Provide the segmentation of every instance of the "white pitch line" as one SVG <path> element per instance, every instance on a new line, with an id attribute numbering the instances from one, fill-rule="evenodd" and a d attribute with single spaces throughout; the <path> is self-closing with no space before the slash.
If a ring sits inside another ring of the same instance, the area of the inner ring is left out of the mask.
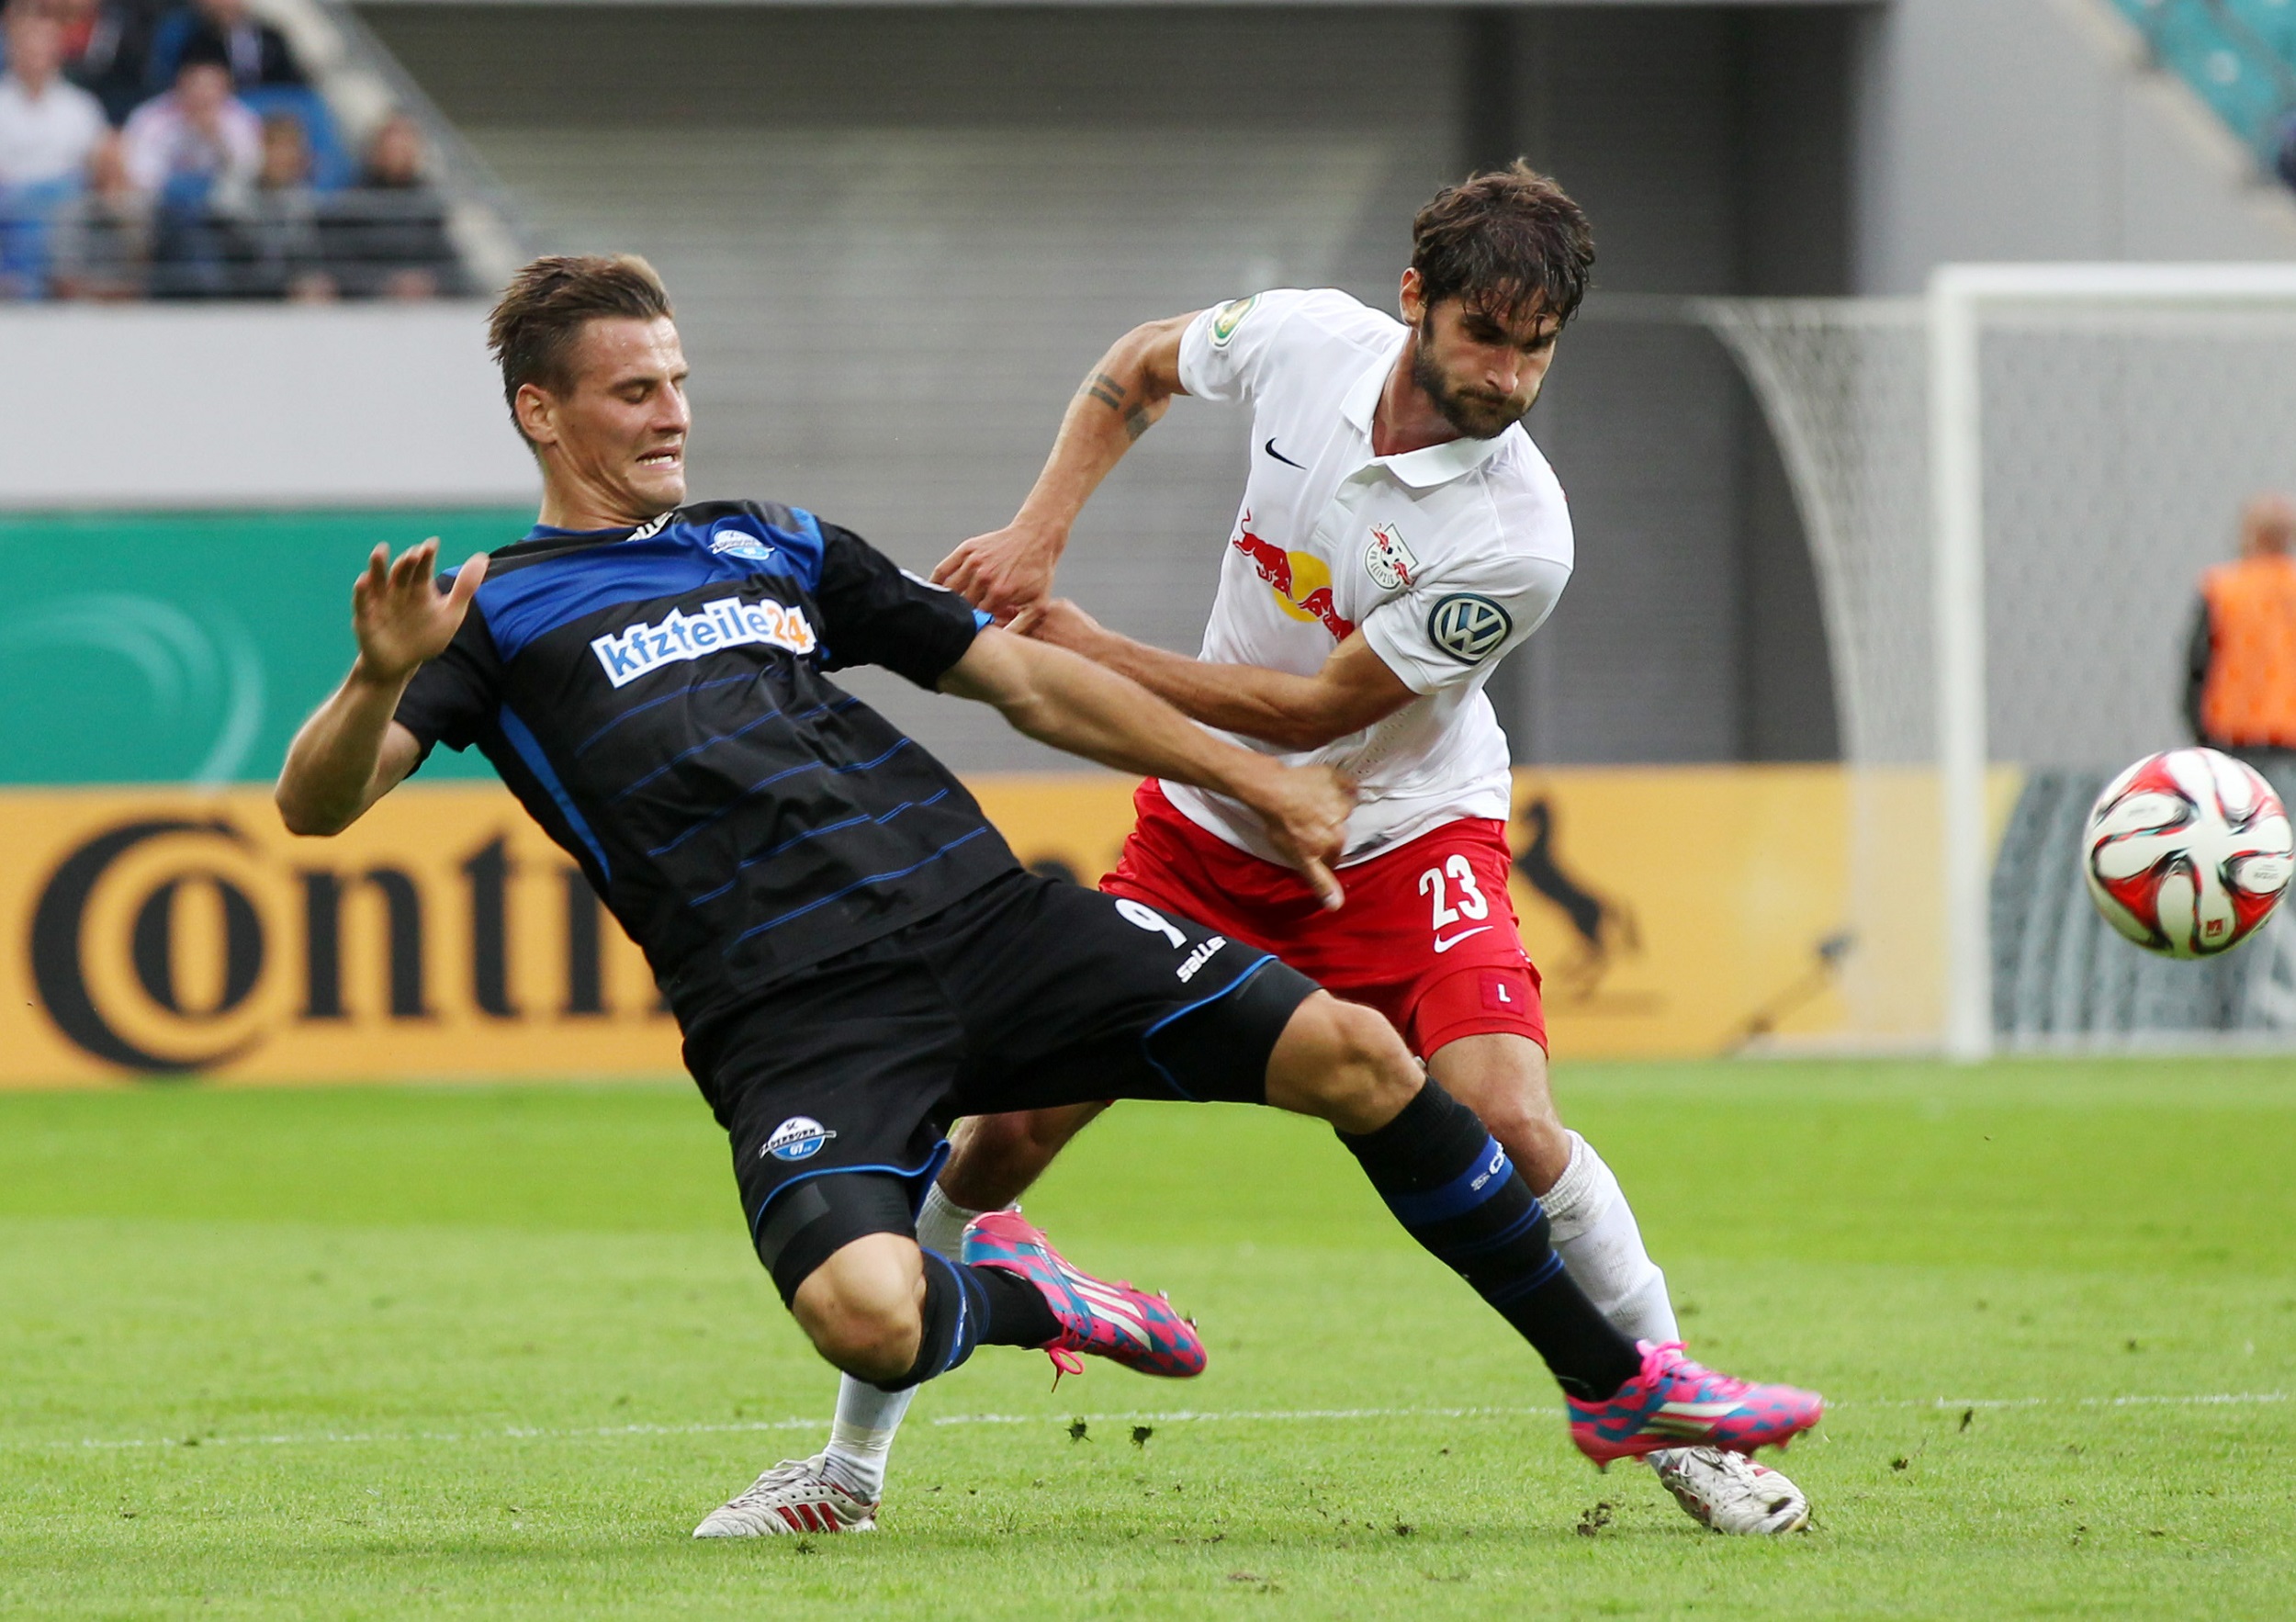
<path id="1" fill-rule="evenodd" d="M 186 1447 L 285 1447 L 430 1443 L 470 1443 L 534 1439 L 590 1439 L 765 1433 L 793 1430 L 826 1430 L 827 1419 L 818 1417 L 678 1425 L 636 1424 L 591 1427 L 534 1427 L 389 1433 L 325 1433 L 33 1441 L 0 1438 L 0 1450 L 114 1450 Z M 929 1421 L 933 1426 L 1066 1425 L 1075 1418 L 1104 1424 L 1313 1423 L 1373 1419 L 1552 1418 L 1559 1412 L 1552 1407 L 1397 1407 L 1384 1408 L 1208 1411 L 1129 1411 L 1063 1414 L 993 1413 L 940 1416 Z M 1829 1402 L 1829 1413 L 1863 1409 L 1931 1410 L 1974 1409 L 2006 1410 L 2048 1407 L 2107 1408 L 2277 1404 L 2293 1400 L 2288 1391 L 2069 1397 L 1948 1398 Z"/>

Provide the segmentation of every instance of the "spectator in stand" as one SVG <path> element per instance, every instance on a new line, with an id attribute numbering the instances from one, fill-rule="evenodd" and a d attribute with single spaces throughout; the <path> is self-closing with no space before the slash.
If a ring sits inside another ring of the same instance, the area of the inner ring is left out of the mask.
<path id="1" fill-rule="evenodd" d="M 152 201 L 129 177 L 120 136 L 107 132 L 90 161 L 86 190 L 57 216 L 52 235 L 51 290 L 57 298 L 97 301 L 121 301 L 143 298 L 148 293 L 152 227 Z"/>
<path id="2" fill-rule="evenodd" d="M 146 97 L 146 72 L 151 40 L 160 0 L 49 0 L 49 8 L 63 28 L 66 76 L 98 97 L 111 124 L 119 126 Z"/>
<path id="3" fill-rule="evenodd" d="M 62 75 L 64 29 L 36 0 L 11 0 L 5 12 L 6 73 L 0 76 L 0 186 L 22 186 L 79 176 L 108 126 L 98 100 Z"/>
<path id="4" fill-rule="evenodd" d="M 233 94 L 228 67 L 209 51 L 186 51 L 174 89 L 136 110 L 123 132 L 126 168 L 133 182 L 154 199 L 152 292 L 158 298 L 222 297 L 230 293 L 231 242 L 217 204 L 219 192 L 226 197 L 244 192 L 261 165 L 261 122 Z"/>
<path id="5" fill-rule="evenodd" d="M 2274 492 L 2252 499 L 2242 514 L 2240 559 L 2208 569 L 2201 579 L 2199 612 L 2189 648 L 2186 710 L 2199 741 L 2243 759 L 2268 774 L 2284 776 L 2296 760 L 2296 501 Z"/>
<path id="6" fill-rule="evenodd" d="M 62 27 L 34 0 L 11 0 L 3 17 L 6 70 L 0 77 L 0 297 L 39 297 L 46 288 L 50 220 L 79 190 L 89 156 L 107 130 L 101 107 L 93 96 L 62 77 L 63 39 Z"/>
<path id="7" fill-rule="evenodd" d="M 460 262 L 448 232 L 446 201 L 424 175 L 424 152 L 419 128 L 404 114 L 393 114 L 379 126 L 368 144 L 359 187 L 334 198 L 327 222 L 328 258 L 344 292 L 356 296 L 422 299 L 460 293 L 464 284 Z"/>
<path id="8" fill-rule="evenodd" d="M 235 291 L 245 297 L 318 302 L 334 298 L 337 287 L 323 265 L 318 199 L 311 185 L 313 156 L 302 121 L 289 114 L 264 119 L 261 165 L 250 187 L 220 203 L 233 217 L 237 242 Z"/>
<path id="9" fill-rule="evenodd" d="M 147 87 L 156 88 L 168 83 L 181 63 L 196 57 L 213 57 L 227 64 L 234 90 L 243 91 L 260 86 L 305 84 L 306 75 L 284 36 L 276 28 L 253 17 L 246 0 L 192 0 L 163 16 L 155 28 L 146 76 Z"/>

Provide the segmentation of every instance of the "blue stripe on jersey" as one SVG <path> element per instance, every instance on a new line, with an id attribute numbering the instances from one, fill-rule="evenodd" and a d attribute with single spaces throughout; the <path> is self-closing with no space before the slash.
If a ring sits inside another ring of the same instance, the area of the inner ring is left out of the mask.
<path id="1" fill-rule="evenodd" d="M 793 776 L 814 771 L 827 771 L 836 775 L 844 775 L 873 769 L 910 746 L 913 740 L 904 737 L 881 754 L 870 760 L 841 767 L 830 767 L 826 760 L 805 761 L 771 774 L 749 785 L 734 800 L 697 820 L 670 840 L 647 851 L 647 856 L 657 858 L 669 854 L 695 835 L 715 825 L 749 797 Z"/>
<path id="2" fill-rule="evenodd" d="M 503 736 L 555 802 L 572 832 L 579 837 L 597 862 L 601 875 L 611 882 L 612 871 L 602 848 L 586 823 L 531 730 L 506 704 L 497 708 L 497 720 Z"/>
<path id="3" fill-rule="evenodd" d="M 680 524 L 647 539 L 613 543 L 553 558 L 489 579 L 478 590 L 478 601 L 501 658 L 507 663 L 535 638 L 562 625 L 607 608 L 675 597 L 713 583 L 747 581 L 765 573 L 787 573 L 810 591 L 818 578 L 820 550 L 816 527 L 811 542 L 778 528 L 751 522 L 734 527 L 723 522 L 708 532 Z M 710 536 L 732 527 L 768 530 L 774 538 L 767 558 L 743 558 L 709 550 Z"/>
<path id="4" fill-rule="evenodd" d="M 863 813 L 809 829 L 746 858 L 736 865 L 736 874 L 812 839 L 869 822 L 884 827 L 907 809 L 929 807 L 946 798 L 950 791 L 946 787 L 922 800 L 903 801 L 887 811 L 874 816 Z M 734 888 L 737 879 L 729 878 L 722 886 L 688 899 L 688 908 L 700 907 L 723 897 Z"/>
<path id="5" fill-rule="evenodd" d="M 758 671 L 750 669 L 737 675 L 696 682 L 686 688 L 672 691 L 636 704 L 613 716 L 577 746 L 572 754 L 578 759 L 613 729 L 633 717 L 663 704 L 687 698 L 692 694 L 720 687 L 754 682 L 761 679 Z"/>
<path id="6" fill-rule="evenodd" d="M 993 831 L 985 824 L 946 843 L 920 860 L 903 868 L 870 875 L 745 930 L 728 945 L 724 955 L 729 955 L 744 942 L 757 935 L 793 921 L 862 888 L 908 876 L 974 839 Z"/>
<path id="7" fill-rule="evenodd" d="M 769 722 L 784 715 L 778 705 L 762 712 L 731 731 L 716 734 L 672 756 L 616 792 L 604 802 L 609 807 L 646 786 L 687 760 L 721 743 L 742 737 Z M 822 703 L 789 715 L 788 719 L 793 723 L 853 705 L 861 701 L 849 697 L 838 702 Z"/>

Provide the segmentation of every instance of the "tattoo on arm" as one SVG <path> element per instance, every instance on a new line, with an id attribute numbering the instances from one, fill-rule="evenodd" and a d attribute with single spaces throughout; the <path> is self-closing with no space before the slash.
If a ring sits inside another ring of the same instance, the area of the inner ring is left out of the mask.
<path id="1" fill-rule="evenodd" d="M 1080 391 L 1116 411 L 1121 412 L 1124 408 L 1127 392 L 1122 385 L 1102 371 L 1088 379 Z"/>
<path id="2" fill-rule="evenodd" d="M 1146 406 L 1142 405 L 1134 409 L 1125 419 L 1125 427 L 1129 441 L 1135 442 L 1153 425 L 1154 420 Z"/>

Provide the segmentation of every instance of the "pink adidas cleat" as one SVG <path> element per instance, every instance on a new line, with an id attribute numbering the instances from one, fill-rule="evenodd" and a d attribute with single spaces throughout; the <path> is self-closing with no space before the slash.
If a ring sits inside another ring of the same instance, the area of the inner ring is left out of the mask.
<path id="1" fill-rule="evenodd" d="M 1063 1327 L 1061 1335 L 1043 1346 L 1061 1373 L 1082 1373 L 1081 1353 L 1092 1353 L 1147 1374 L 1185 1379 L 1203 1372 L 1207 1351 L 1192 1325 L 1176 1312 L 1165 1296 L 1149 1294 L 1123 1282 L 1109 1283 L 1077 1271 L 1054 1250 L 1045 1234 L 1012 1210 L 977 1216 L 963 1231 L 962 1261 L 1013 1272 L 1037 1287 Z"/>
<path id="2" fill-rule="evenodd" d="M 1708 1447 L 1746 1455 L 1765 1445 L 1782 1445 L 1819 1422 L 1824 1410 L 1820 1395 L 1788 1386 L 1748 1382 L 1706 1369 L 1684 1357 L 1683 1343 L 1639 1343 L 1643 1360 L 1640 1372 L 1606 1401 L 1594 1403 L 1569 1398 L 1570 1428 L 1574 1444 L 1600 1467 L 1616 1459 L 1682 1447 Z"/>

